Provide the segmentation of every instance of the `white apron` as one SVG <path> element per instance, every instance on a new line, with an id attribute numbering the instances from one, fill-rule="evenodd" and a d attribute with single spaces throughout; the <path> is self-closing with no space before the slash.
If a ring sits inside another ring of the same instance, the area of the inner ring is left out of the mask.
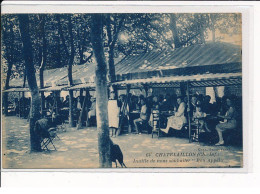
<path id="1" fill-rule="evenodd" d="M 109 127 L 111 127 L 118 128 L 119 126 L 119 108 L 117 104 L 117 100 L 109 100 L 108 103 L 108 111 Z"/>

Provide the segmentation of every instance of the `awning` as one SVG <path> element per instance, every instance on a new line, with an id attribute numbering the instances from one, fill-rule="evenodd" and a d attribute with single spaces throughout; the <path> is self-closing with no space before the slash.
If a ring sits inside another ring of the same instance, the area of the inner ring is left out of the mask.
<path id="1" fill-rule="evenodd" d="M 210 73 L 214 74 L 242 72 L 242 58 L 241 47 L 227 43 L 219 42 L 214 43 L 196 44 L 191 46 L 179 48 L 169 51 L 152 51 L 144 53 L 128 55 L 117 63 L 115 62 L 116 81 L 133 80 L 154 77 L 186 76 Z M 73 79 L 73 83 L 79 85 L 94 82 L 95 76 L 96 62 L 90 62 L 83 65 L 75 65 L 72 67 Z M 67 67 L 51 69 L 44 71 L 44 87 L 50 87 L 53 85 L 66 85 L 68 81 L 67 74 Z M 23 83 L 23 78 L 10 80 L 10 87 L 22 87 Z M 38 84 L 39 86 L 39 76 L 37 72 Z M 25 87 L 28 87 L 27 82 Z M 82 86 L 83 89 L 86 86 Z"/>
<path id="2" fill-rule="evenodd" d="M 92 89 L 96 87 L 95 83 L 83 83 L 85 84 L 81 84 L 73 86 L 71 87 L 65 89 L 67 90 L 73 90 L 87 88 L 91 88 Z"/>
<path id="3" fill-rule="evenodd" d="M 196 67 L 200 68 L 206 66 L 212 66 L 213 69 L 206 69 L 211 71 L 209 73 L 218 73 L 218 65 L 226 65 L 223 67 L 229 67 L 222 73 L 233 72 L 241 65 L 239 65 L 242 61 L 241 47 L 233 45 L 228 43 L 218 42 L 202 44 L 196 44 L 191 46 L 178 48 L 172 51 L 154 51 L 136 55 L 132 54 L 127 56 L 114 66 L 118 75 L 130 74 L 148 72 L 171 70 L 187 68 Z M 229 63 L 230 64 L 237 64 L 234 66 L 230 67 Z M 204 73 L 203 71 L 200 73 Z"/>
<path id="4" fill-rule="evenodd" d="M 67 85 L 63 85 L 61 86 L 57 86 L 49 87 L 41 89 L 38 90 L 40 91 L 50 92 L 55 91 L 60 91 L 68 87 Z"/>
<path id="5" fill-rule="evenodd" d="M 5 92 L 29 92 L 30 91 L 29 88 L 9 88 L 9 89 L 2 91 Z"/>
<path id="6" fill-rule="evenodd" d="M 198 87 L 215 86 L 234 85 L 238 84 L 242 84 L 242 73 L 225 73 L 221 74 L 201 74 L 189 76 L 182 76 L 162 77 L 155 77 L 151 78 L 143 79 L 128 80 L 119 82 L 112 83 L 112 85 L 116 85 L 125 86 L 129 84 L 132 85 L 139 85 L 152 84 L 154 88 L 155 87 L 179 87 L 179 83 L 184 82 L 189 82 L 191 86 Z"/>

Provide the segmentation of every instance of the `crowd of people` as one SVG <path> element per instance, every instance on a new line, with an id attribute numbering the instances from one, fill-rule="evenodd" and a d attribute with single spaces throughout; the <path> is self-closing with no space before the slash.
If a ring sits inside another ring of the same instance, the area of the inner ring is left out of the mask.
<path id="1" fill-rule="evenodd" d="M 9 101 L 8 103 L 8 107 L 10 110 L 9 116 L 10 115 L 16 115 L 20 117 L 27 118 L 29 114 L 30 108 L 30 103 L 31 99 L 29 98 L 27 98 L 23 96 L 19 98 L 14 98 L 14 101 L 12 102 Z"/>
<path id="2" fill-rule="evenodd" d="M 212 98 L 208 95 L 193 95 L 188 98 L 187 96 L 178 96 L 174 94 L 158 95 L 151 95 L 145 98 L 143 94 L 138 96 L 130 94 L 126 95 L 122 94 L 118 98 L 113 91 L 111 91 L 108 103 L 108 109 L 109 127 L 115 130 L 114 135 L 120 135 L 126 127 L 129 132 L 140 134 L 144 132 L 150 132 L 158 128 L 154 129 L 153 118 L 153 112 L 159 113 L 160 123 L 160 129 L 163 134 L 169 134 L 171 131 L 182 130 L 186 127 L 189 121 L 191 121 L 191 126 L 197 128 L 198 130 L 193 138 L 200 133 L 204 132 L 209 133 L 215 132 L 218 136 L 218 141 L 215 145 L 223 145 L 224 143 L 223 132 L 238 128 L 242 120 L 242 101 L 241 97 L 231 96 L 225 96 L 221 98 L 216 98 L 216 102 L 210 103 Z M 64 119 L 68 118 L 69 112 L 69 96 L 66 96 L 66 98 L 60 97 L 59 93 L 53 93 L 45 98 L 45 105 L 46 115 L 52 115 L 54 114 L 63 115 Z M 96 103 L 95 98 L 89 96 L 85 103 L 85 109 L 83 117 L 83 121 L 88 122 L 87 126 L 96 126 Z M 78 119 L 83 106 L 84 96 L 78 96 L 77 98 L 73 98 L 73 115 L 74 121 Z M 30 104 L 25 99 L 15 99 L 15 111 L 18 112 L 20 107 L 18 102 L 27 102 L 22 104 Z"/>
<path id="3" fill-rule="evenodd" d="M 189 119 L 191 122 L 191 126 L 199 130 L 196 135 L 203 132 L 208 133 L 217 132 L 219 141 L 215 145 L 224 145 L 223 132 L 238 128 L 238 121 L 242 121 L 242 99 L 233 95 L 234 96 L 225 96 L 221 98 L 216 98 L 216 102 L 210 104 L 211 98 L 209 95 L 202 95 L 202 94 L 190 96 L 190 103 L 187 96 L 179 96 L 167 94 L 166 95 L 150 96 L 146 98 L 142 95 L 138 96 L 132 95 L 131 92 L 128 96 L 124 95 L 119 96 L 117 101 L 114 94 L 110 95 L 110 99 L 108 104 L 109 116 L 109 123 L 110 127 L 118 129 L 118 136 L 122 131 L 122 126 L 128 125 L 133 133 L 141 134 L 145 130 L 153 130 L 153 116 L 152 112 L 157 109 L 160 113 L 160 129 L 163 134 L 168 134 L 173 130 L 183 130 L 185 126 L 187 126 Z"/>

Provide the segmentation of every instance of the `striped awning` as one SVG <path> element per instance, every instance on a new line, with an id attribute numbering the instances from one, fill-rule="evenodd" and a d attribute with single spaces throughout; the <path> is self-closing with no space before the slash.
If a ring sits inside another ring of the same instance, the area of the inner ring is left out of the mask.
<path id="1" fill-rule="evenodd" d="M 92 89 L 96 87 L 95 83 L 86 83 L 82 84 L 76 85 L 65 89 L 68 90 L 74 90 L 88 88 Z"/>
<path id="2" fill-rule="evenodd" d="M 60 91 L 68 87 L 67 85 L 61 85 L 63 86 L 58 86 L 48 87 L 38 90 L 40 91 L 50 92 L 55 91 Z"/>
<path id="3" fill-rule="evenodd" d="M 13 87 L 15 88 L 10 88 L 6 90 L 2 91 L 5 92 L 29 92 L 30 91 L 29 88 L 20 88 L 16 87 L 18 88 Z"/>
<path id="4" fill-rule="evenodd" d="M 172 51 L 149 52 L 141 54 L 135 55 L 128 55 L 118 63 L 115 65 L 116 73 L 121 75 L 131 73 L 136 73 L 154 71 L 172 70 L 177 69 L 191 67 L 216 66 L 223 64 L 239 64 L 242 60 L 241 47 L 226 43 L 220 42 L 213 42 L 215 43 L 200 44 L 196 44 L 191 46 L 178 48 Z M 235 66 L 227 70 L 230 72 L 234 72 L 233 68 L 238 68 Z M 217 69 L 212 69 L 214 71 Z M 210 72 L 215 73 L 217 72 Z"/>
<path id="5" fill-rule="evenodd" d="M 143 79 L 128 80 L 119 82 L 112 83 L 112 85 L 116 85 L 125 86 L 129 84 L 130 85 L 139 85 L 152 84 L 154 88 L 155 87 L 179 87 L 181 82 L 188 82 L 194 87 L 218 86 L 242 84 L 242 73 L 225 73 L 221 74 L 206 74 L 187 76 L 183 76 L 163 77 L 158 77 Z"/>
<path id="6" fill-rule="evenodd" d="M 241 47 L 223 42 L 216 42 L 214 43 L 198 44 L 186 47 L 179 48 L 169 51 L 152 51 L 144 53 L 127 55 L 117 63 L 115 62 L 116 81 L 118 81 L 149 79 L 155 76 L 155 79 L 168 77 L 185 76 L 191 76 L 201 74 L 213 74 L 234 73 L 242 71 L 242 58 Z M 95 79 L 96 62 L 90 62 L 83 65 L 73 65 L 72 70 L 73 84 L 77 84 L 71 88 L 77 89 L 90 87 L 83 84 L 88 83 L 92 83 Z M 67 67 L 51 69 L 44 71 L 44 86 L 49 88 L 55 85 L 64 85 L 68 84 Z M 23 82 L 23 78 L 10 80 L 10 87 L 22 87 Z M 38 84 L 39 86 L 39 76 L 37 72 Z M 28 87 L 27 82 L 25 87 Z M 220 83 L 213 83 L 217 85 Z M 178 87 L 176 84 L 174 87 Z"/>

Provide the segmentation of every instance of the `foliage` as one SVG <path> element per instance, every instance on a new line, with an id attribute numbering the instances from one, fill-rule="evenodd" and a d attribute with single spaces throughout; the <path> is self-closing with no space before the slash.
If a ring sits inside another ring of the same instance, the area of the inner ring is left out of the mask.
<path id="1" fill-rule="evenodd" d="M 176 14 L 162 13 L 150 14 L 152 13 L 136 13 L 132 14 L 104 14 L 103 25 L 104 23 L 103 34 L 103 39 L 105 52 L 105 56 L 109 59 L 109 50 L 113 49 L 113 58 L 117 58 L 122 55 L 126 55 L 151 51 L 169 50 L 180 47 L 187 46 L 194 44 L 203 44 L 208 41 L 219 41 L 223 39 L 225 35 L 231 36 L 241 34 L 241 14 L 229 13 L 180 13 Z M 65 41 L 66 49 L 70 50 L 67 15 L 71 15 L 73 38 L 73 42 L 75 50 L 75 56 L 74 65 L 78 65 L 93 61 L 93 51 L 90 39 L 91 14 L 60 14 L 60 18 Z M 11 51 L 14 52 L 13 66 L 11 78 L 23 76 L 24 64 L 22 53 L 22 43 L 18 25 L 17 14 L 4 14 L 1 19 L 2 25 L 2 34 L 5 34 L 2 39 L 2 61 L 6 64 Z M 45 31 L 47 56 L 46 59 L 46 69 L 58 68 L 67 66 L 69 57 L 64 50 L 58 28 L 57 14 L 46 14 Z M 41 62 L 41 52 L 42 40 L 40 30 L 41 22 L 39 14 L 29 14 L 29 25 L 33 51 L 33 60 L 36 70 L 38 70 Z M 11 39 L 11 28 L 13 29 L 14 37 L 14 46 L 9 44 Z M 2 69 L 6 72 L 7 67 L 5 64 Z"/>

